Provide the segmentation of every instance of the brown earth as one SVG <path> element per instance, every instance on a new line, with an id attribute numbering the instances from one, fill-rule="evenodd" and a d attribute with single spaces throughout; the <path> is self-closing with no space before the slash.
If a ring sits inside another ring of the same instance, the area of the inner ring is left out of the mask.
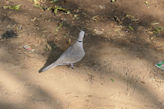
<path id="1" fill-rule="evenodd" d="M 0 83 L 0 109 L 164 109 L 164 72 L 153 65 L 159 61 L 164 60 L 164 31 L 158 28 L 164 28 L 164 1 L 162 0 L 116 0 L 114 3 L 109 0 L 81 0 L 59 1 L 59 3 L 41 3 L 39 8 L 34 6 L 32 1 L 27 0 L 2 0 L 0 3 Z M 38 72 L 42 67 L 47 65 L 54 61 L 60 54 L 76 40 L 78 34 L 81 29 L 85 31 L 84 48 L 86 52 L 85 58 L 80 62 L 75 65 L 75 69 L 72 69 L 66 66 L 60 66 L 40 74 Z M 48 8 L 55 5 L 61 6 L 65 9 L 69 10 L 71 12 L 67 14 L 61 10 L 55 15 L 52 11 L 47 9 Z M 2 6 L 18 5 L 16 4 L 21 4 L 20 10 L 6 9 Z M 22 48 L 26 45 L 28 45 L 35 50 L 33 51 L 29 51 Z"/>

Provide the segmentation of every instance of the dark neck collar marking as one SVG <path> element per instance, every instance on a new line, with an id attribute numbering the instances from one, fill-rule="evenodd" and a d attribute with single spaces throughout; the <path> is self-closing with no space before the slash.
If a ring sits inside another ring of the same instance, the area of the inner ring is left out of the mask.
<path id="1" fill-rule="evenodd" d="M 77 41 L 80 42 L 84 42 L 82 41 Z"/>

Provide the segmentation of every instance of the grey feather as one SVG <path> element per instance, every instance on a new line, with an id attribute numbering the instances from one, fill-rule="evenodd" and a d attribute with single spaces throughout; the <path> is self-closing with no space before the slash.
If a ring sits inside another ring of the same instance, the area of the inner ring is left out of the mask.
<path id="1" fill-rule="evenodd" d="M 64 52 L 57 60 L 48 66 L 42 69 L 40 72 L 43 72 L 51 68 L 53 68 L 60 65 L 66 65 L 73 64 L 78 62 L 85 56 L 85 52 L 83 48 L 83 40 L 85 32 L 84 31 L 80 31 L 77 41 Z"/>

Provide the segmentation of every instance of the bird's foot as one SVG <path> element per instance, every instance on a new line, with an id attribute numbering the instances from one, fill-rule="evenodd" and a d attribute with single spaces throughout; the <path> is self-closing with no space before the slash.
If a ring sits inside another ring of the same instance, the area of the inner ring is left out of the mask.
<path id="1" fill-rule="evenodd" d="M 73 70 L 74 68 L 74 64 L 70 64 L 70 66 Z"/>

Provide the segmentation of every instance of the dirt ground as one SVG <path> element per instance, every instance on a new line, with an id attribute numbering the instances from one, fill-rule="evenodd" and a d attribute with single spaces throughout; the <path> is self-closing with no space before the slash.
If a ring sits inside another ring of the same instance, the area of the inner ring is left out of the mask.
<path id="1" fill-rule="evenodd" d="M 1 0 L 0 3 L 0 109 L 164 109 L 164 72 L 153 65 L 159 61 L 164 60 L 164 13 L 164 0 L 72 0 L 60 1 L 56 3 L 44 2 L 45 1 L 39 2 L 39 7 L 34 6 L 34 2 L 27 0 Z M 80 62 L 75 65 L 75 69 L 72 69 L 67 66 L 60 66 L 42 73 L 37 73 L 41 68 L 51 63 L 67 48 L 75 41 L 80 30 L 84 30 L 86 33 L 84 40 L 84 48 L 86 52 L 85 58 Z M 12 9 L 7 9 L 3 6 L 10 6 L 17 5 L 21 5 L 20 9 L 16 10 Z M 56 13 L 52 12 L 57 8 L 49 8 L 54 6 L 61 6 L 64 10 L 59 9 Z M 27 50 L 23 47 L 28 44 L 33 50 Z"/>

